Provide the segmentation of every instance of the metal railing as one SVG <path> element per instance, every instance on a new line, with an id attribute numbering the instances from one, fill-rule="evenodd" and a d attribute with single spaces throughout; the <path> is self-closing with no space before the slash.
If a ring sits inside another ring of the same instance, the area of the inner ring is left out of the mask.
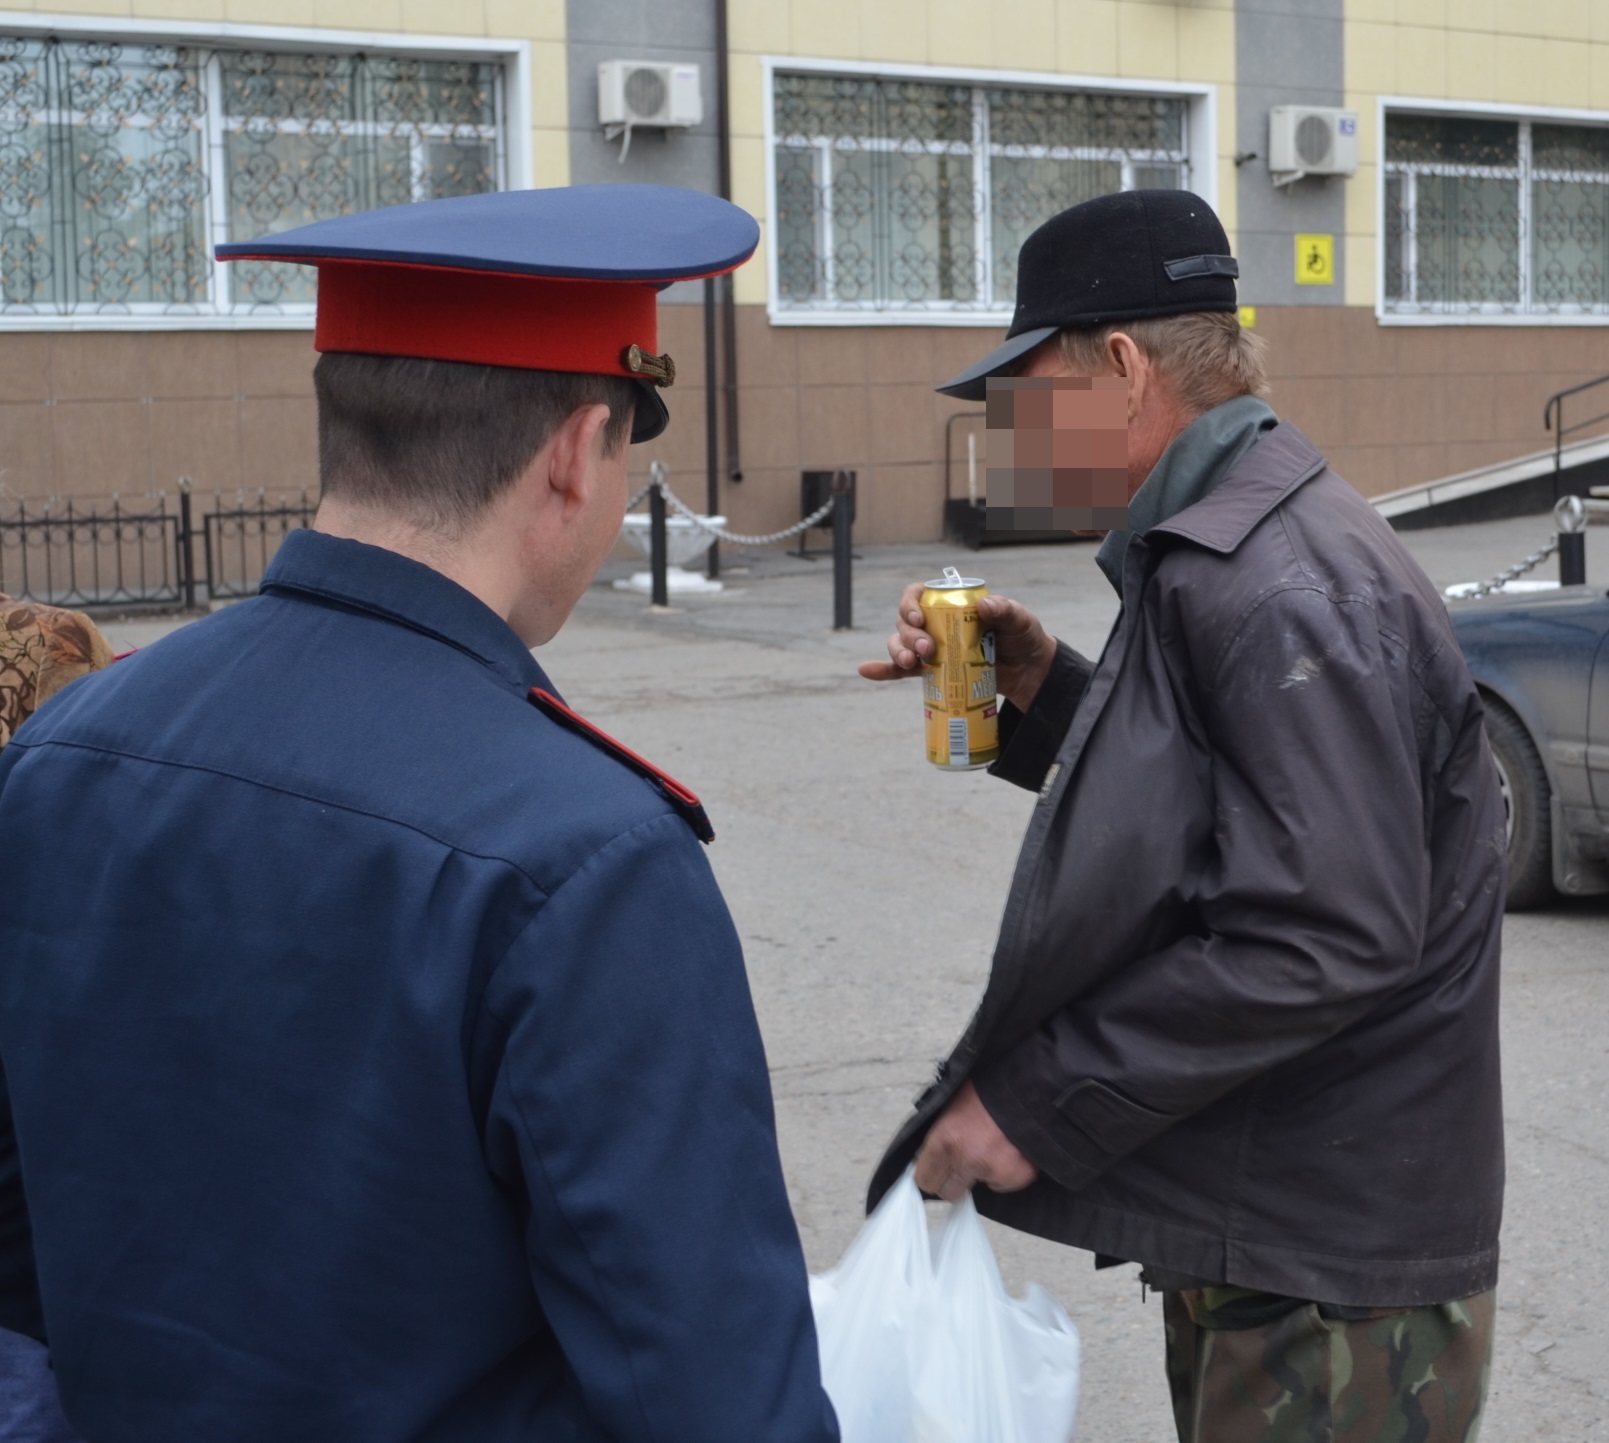
<path id="1" fill-rule="evenodd" d="M 1609 373 L 1552 394 L 1547 400 L 1544 409 L 1544 427 L 1554 433 L 1553 499 L 1556 504 L 1562 497 L 1562 451 L 1565 436 L 1609 420 L 1609 411 L 1566 425 L 1564 421 L 1564 402 L 1567 398 L 1578 395 L 1609 383 Z"/>
<path id="2" fill-rule="evenodd" d="M 133 501 L 115 495 L 98 505 L 81 498 L 24 499 L 0 507 L 0 591 L 19 598 L 72 607 L 193 610 L 209 601 L 251 596 L 284 536 L 292 529 L 310 524 L 316 505 L 304 489 L 294 500 L 270 501 L 266 491 L 213 494 L 212 507 L 197 520 L 189 478 L 181 478 L 174 493 L 161 492 Z M 198 540 L 203 566 L 197 569 Z"/>
<path id="3" fill-rule="evenodd" d="M 222 496 L 215 497 L 214 509 L 203 517 L 202 532 L 206 590 L 209 600 L 234 599 L 252 595 L 280 543 L 290 531 L 310 525 L 317 506 L 304 489 L 296 501 L 270 505 L 265 492 L 259 490 L 254 504 L 242 496 L 234 507 L 226 507 Z"/>

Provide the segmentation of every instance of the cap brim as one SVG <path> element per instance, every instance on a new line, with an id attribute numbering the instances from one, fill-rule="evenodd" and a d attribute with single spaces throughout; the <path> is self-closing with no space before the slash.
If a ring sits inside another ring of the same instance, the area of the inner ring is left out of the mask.
<path id="1" fill-rule="evenodd" d="M 1049 326 L 1034 329 L 1012 337 L 973 365 L 936 388 L 939 393 L 961 399 L 979 401 L 986 399 L 986 381 L 989 376 L 998 374 L 1058 331 L 1059 327 Z"/>
<path id="2" fill-rule="evenodd" d="M 639 394 L 634 413 L 634 418 L 630 442 L 635 444 L 652 440 L 660 436 L 668 426 L 669 414 L 658 386 L 649 381 L 637 380 Z"/>

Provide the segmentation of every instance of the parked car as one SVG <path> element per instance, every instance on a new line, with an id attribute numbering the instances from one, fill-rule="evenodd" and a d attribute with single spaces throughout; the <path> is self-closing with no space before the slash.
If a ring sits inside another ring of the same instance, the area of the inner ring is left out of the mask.
<path id="1" fill-rule="evenodd" d="M 1511 910 L 1535 906 L 1560 893 L 1575 895 L 1609 892 L 1609 594 L 1600 586 L 1573 586 L 1516 595 L 1496 593 L 1478 600 L 1448 602 L 1454 630 L 1486 705 L 1486 728 L 1498 769 L 1508 820 L 1508 905 Z"/>

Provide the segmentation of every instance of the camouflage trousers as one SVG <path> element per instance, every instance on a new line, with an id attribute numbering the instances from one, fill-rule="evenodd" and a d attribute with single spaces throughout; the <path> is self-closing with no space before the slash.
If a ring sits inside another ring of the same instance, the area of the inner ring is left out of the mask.
<path id="1" fill-rule="evenodd" d="M 1238 1288 L 1216 1287 L 1164 1294 L 1168 1377 L 1180 1443 L 1476 1443 L 1485 1396 L 1493 1341 L 1495 1291 L 1454 1303 L 1403 1310 L 1344 1309 L 1292 1302 Z"/>

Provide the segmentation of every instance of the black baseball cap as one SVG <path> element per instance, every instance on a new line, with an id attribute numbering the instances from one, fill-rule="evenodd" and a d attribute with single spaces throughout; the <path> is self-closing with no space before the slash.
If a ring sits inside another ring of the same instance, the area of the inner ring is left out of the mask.
<path id="1" fill-rule="evenodd" d="M 1019 253 L 1016 307 L 1005 343 L 939 387 L 938 392 L 968 400 L 985 400 L 987 381 L 1061 329 L 1196 312 L 1229 312 L 1237 309 L 1238 262 L 1229 253 L 1228 237 L 1212 208 L 1194 193 L 1175 190 L 1137 190 L 1102 196 L 1067 209 L 1043 224 L 1024 241 Z"/>

